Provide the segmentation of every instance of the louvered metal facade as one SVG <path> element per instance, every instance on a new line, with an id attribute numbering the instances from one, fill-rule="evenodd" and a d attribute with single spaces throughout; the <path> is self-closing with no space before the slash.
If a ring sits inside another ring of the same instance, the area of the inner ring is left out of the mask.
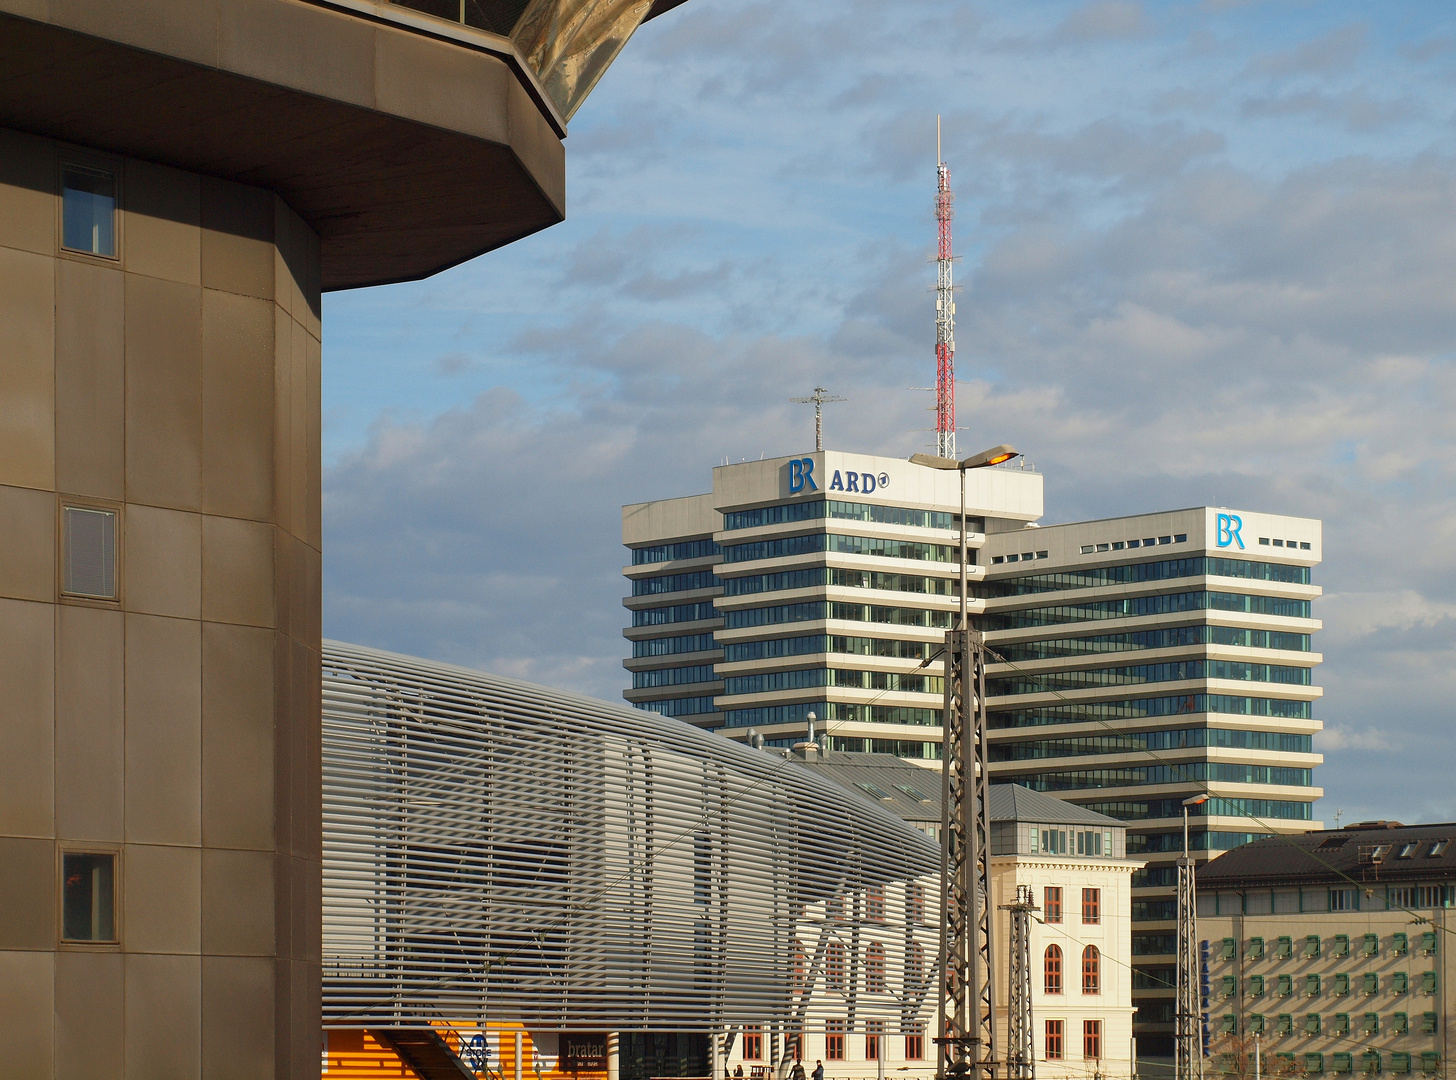
<path id="1" fill-rule="evenodd" d="M 796 942 L 829 911 L 875 887 L 901 887 L 938 869 L 938 850 L 930 840 L 881 807 L 780 756 L 752 749 L 658 715 L 454 667 L 337 643 L 325 643 L 323 691 L 323 1008 L 325 1024 L 386 1027 L 440 1020 L 508 1020 L 555 1030 L 722 1030 L 746 1023 L 791 1028 L 803 1025 L 808 1001 L 794 990 Z M 912 1010 L 922 1021 L 923 987 Z"/>

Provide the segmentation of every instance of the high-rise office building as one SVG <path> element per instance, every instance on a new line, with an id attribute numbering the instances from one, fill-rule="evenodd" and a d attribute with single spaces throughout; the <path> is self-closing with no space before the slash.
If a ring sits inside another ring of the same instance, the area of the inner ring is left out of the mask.
<path id="1" fill-rule="evenodd" d="M 1133 909 L 1139 1036 L 1149 1054 L 1160 1054 L 1171 1031 L 1175 861 L 1182 848 L 1182 800 L 1201 793 L 1211 797 L 1191 810 L 1191 850 L 1199 861 L 1258 836 L 1314 829 L 1315 702 L 1312 600 L 1321 592 L 1311 578 L 1322 551 L 1319 521 L 1207 507 L 1040 528 L 1042 477 L 1013 466 L 968 472 L 969 609 L 993 651 L 987 686 L 993 774 L 1127 821 L 1129 851 L 1150 861 L 1135 879 Z M 804 738 L 811 711 L 829 749 L 886 752 L 928 763 L 939 756 L 943 683 L 935 656 L 959 603 L 959 476 L 903 461 L 830 452 L 715 468 L 713 493 L 624 507 L 623 540 L 631 551 L 630 701 L 744 738 L 751 727 L 773 745 Z"/>
<path id="2" fill-rule="evenodd" d="M 563 219 L 565 122 L 652 6 L 652 0 L 134 0 L 0 1 L 0 746 L 0 1072 L 21 1077 L 317 1077 L 320 1067 L 321 293 L 426 276 Z"/>

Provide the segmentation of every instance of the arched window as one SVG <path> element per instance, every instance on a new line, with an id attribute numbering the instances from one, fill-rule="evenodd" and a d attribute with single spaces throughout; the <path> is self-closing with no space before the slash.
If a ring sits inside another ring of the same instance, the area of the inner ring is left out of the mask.
<path id="1" fill-rule="evenodd" d="M 905 980 L 907 990 L 917 990 L 924 985 L 925 977 L 925 960 L 923 947 L 918 943 L 911 943 L 906 956 L 906 965 Z"/>
<path id="2" fill-rule="evenodd" d="M 1100 954 L 1096 946 L 1088 945 L 1084 950 L 1082 956 L 1082 993 L 1087 994 L 1100 994 Z"/>
<path id="3" fill-rule="evenodd" d="M 1062 965 L 1063 955 L 1059 946 L 1054 944 L 1048 946 L 1044 955 L 1044 989 L 1047 994 L 1062 994 L 1062 980 L 1063 970 Z"/>
<path id="4" fill-rule="evenodd" d="M 866 952 L 865 967 L 865 990 L 870 993 L 882 993 L 886 991 L 885 960 L 885 951 L 882 944 L 875 942 L 870 944 Z"/>
<path id="5" fill-rule="evenodd" d="M 841 943 L 835 942 L 829 944 L 827 949 L 825 973 L 826 990 L 843 992 L 845 988 L 845 946 Z"/>

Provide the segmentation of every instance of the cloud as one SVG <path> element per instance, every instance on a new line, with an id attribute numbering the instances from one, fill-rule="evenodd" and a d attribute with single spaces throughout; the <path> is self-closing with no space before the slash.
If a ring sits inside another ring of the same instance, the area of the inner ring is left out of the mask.
<path id="1" fill-rule="evenodd" d="M 1142 4 L 1131 0 L 1096 0 L 1075 9 L 1049 35 L 1048 42 L 1057 45 L 1073 45 L 1105 40 L 1116 40 L 1142 37 L 1148 32 L 1149 26 Z"/>
<path id="2" fill-rule="evenodd" d="M 1368 27 L 1358 22 L 1333 29 L 1293 48 L 1263 55 L 1251 63 L 1251 72 L 1259 75 L 1281 77 L 1296 75 L 1332 76 L 1347 73 L 1366 50 L 1368 42 Z"/>
<path id="3" fill-rule="evenodd" d="M 1359 91 L 1331 95 L 1310 91 L 1280 95 L 1249 98 L 1242 106 L 1243 115 L 1250 117 L 1277 117 L 1295 115 L 1308 115 L 1339 124 L 1353 132 L 1368 133 L 1408 120 L 1418 113 L 1418 107 L 1411 99 L 1379 100 Z"/>

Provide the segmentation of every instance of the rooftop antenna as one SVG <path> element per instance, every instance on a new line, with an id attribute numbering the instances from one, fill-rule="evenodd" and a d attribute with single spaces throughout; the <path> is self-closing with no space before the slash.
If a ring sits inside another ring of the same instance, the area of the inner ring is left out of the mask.
<path id="1" fill-rule="evenodd" d="M 849 399 L 836 395 L 829 394 L 826 388 L 816 387 L 812 395 L 805 397 L 796 397 L 789 399 L 792 403 L 812 403 L 815 407 L 815 446 L 816 452 L 823 452 L 822 404 L 827 403 L 847 401 Z"/>
<path id="2" fill-rule="evenodd" d="M 953 258 L 951 225 L 954 203 L 949 169 L 941 156 L 941 117 L 937 115 L 937 191 L 935 207 L 938 230 L 936 321 L 936 348 L 937 370 L 936 397 L 936 454 L 943 458 L 956 460 L 954 366 L 954 312 L 952 273 Z"/>

